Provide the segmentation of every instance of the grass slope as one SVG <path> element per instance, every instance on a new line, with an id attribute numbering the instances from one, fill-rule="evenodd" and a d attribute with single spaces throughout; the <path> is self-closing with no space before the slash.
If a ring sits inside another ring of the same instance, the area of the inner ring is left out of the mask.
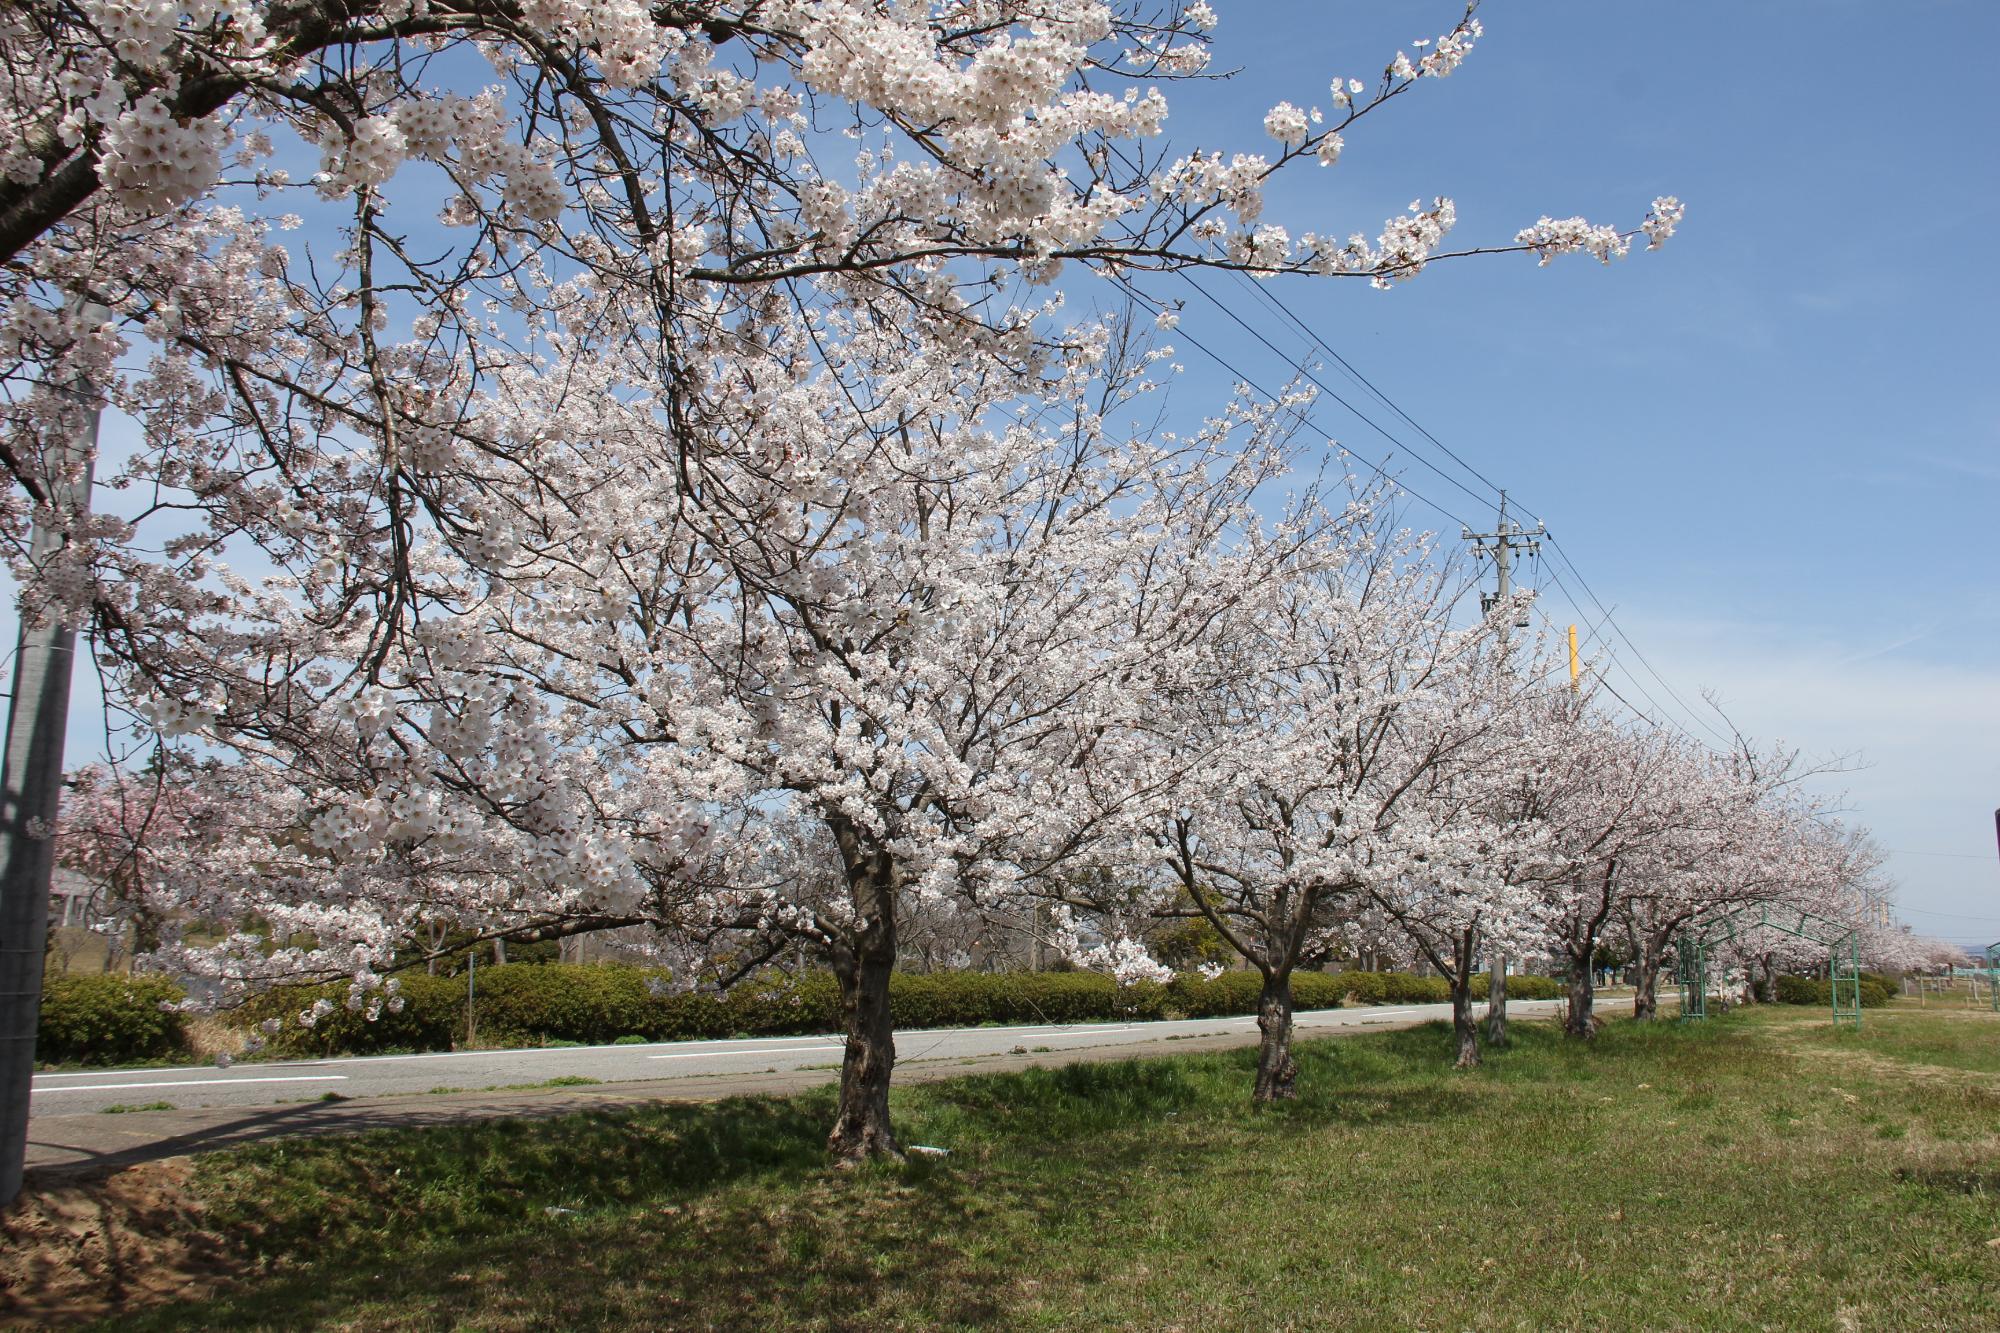
<path id="1" fill-rule="evenodd" d="M 2000 1280 L 2000 1081 L 1989 1072 L 2000 1019 L 1896 1009 L 1861 1036 L 1833 1035 L 1823 1014 L 1762 1010 L 1689 1028 L 1612 1023 L 1590 1050 L 1564 1043 L 1549 1024 L 1516 1024 L 1517 1042 L 1473 1075 L 1452 1075 L 1442 1027 L 1303 1044 L 1300 1102 L 1260 1114 L 1249 1109 L 1250 1051 L 968 1078 L 900 1091 L 896 1108 L 905 1142 L 949 1146 L 951 1157 L 841 1175 L 824 1169 L 825 1094 L 259 1146 L 201 1159 L 196 1178 L 211 1220 L 255 1256 L 262 1270 L 222 1297 L 121 1318 L 119 1328 L 1086 1328 L 1990 1328 Z"/>

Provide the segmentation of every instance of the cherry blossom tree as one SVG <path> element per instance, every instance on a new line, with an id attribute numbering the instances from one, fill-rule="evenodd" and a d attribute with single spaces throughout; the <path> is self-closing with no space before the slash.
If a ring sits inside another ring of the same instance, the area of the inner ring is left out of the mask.
<path id="1" fill-rule="evenodd" d="M 91 764 L 66 778 L 56 849 L 57 864 L 82 876 L 94 889 L 91 918 L 115 932 L 105 966 L 110 969 L 122 944 L 142 955 L 161 947 L 162 927 L 155 888 L 167 865 L 187 848 L 212 845 L 222 830 L 232 795 L 221 765 L 191 763 L 175 752 L 162 750 L 142 772 L 126 773 L 104 764 Z"/>
<path id="2" fill-rule="evenodd" d="M 1523 769 L 1532 772 L 1541 762 L 1518 727 L 1509 726 L 1508 710 L 1517 702 L 1521 680 L 1504 656 L 1485 680 L 1485 696 L 1475 707 L 1490 715 L 1498 700 L 1501 715 L 1479 733 L 1480 746 L 1449 765 L 1428 769 L 1403 801 L 1394 835 L 1405 851 L 1405 870 L 1394 879 L 1369 884 L 1369 902 L 1448 984 L 1457 1069 L 1473 1068 L 1481 1061 L 1471 987 L 1489 949 L 1520 956 L 1548 933 L 1548 909 L 1529 869 L 1542 858 L 1545 834 L 1534 821 L 1518 818 Z"/>
<path id="3" fill-rule="evenodd" d="M 1545 899 L 1555 951 L 1565 961 L 1569 992 L 1563 1027 L 1570 1036 L 1586 1040 L 1594 1035 L 1594 960 L 1603 934 L 1616 917 L 1631 879 L 1644 857 L 1691 818 L 1681 784 L 1691 767 L 1690 741 L 1658 730 L 1640 732 L 1603 713 L 1588 695 L 1550 692 L 1539 698 L 1531 725 L 1542 743 L 1548 766 L 1522 787 L 1520 814 L 1537 822 L 1545 833 L 1542 858 L 1527 870 Z"/>
<path id="4" fill-rule="evenodd" d="M 542 473 L 550 437 L 585 438 L 606 415 L 647 416 L 654 447 L 707 458 L 731 427 L 740 367 L 803 311 L 820 321 L 797 369 L 839 361 L 843 324 L 857 311 L 919 327 L 942 357 L 1018 365 L 1065 354 L 1062 332 L 1039 325 L 1031 293 L 1071 260 L 1114 271 L 1199 265 L 1402 281 L 1442 254 L 1450 201 L 1389 222 L 1376 242 L 1287 232 L 1261 220 L 1264 183 L 1293 163 L 1332 163 L 1360 120 L 1462 63 L 1481 31 L 1473 17 L 1392 61 L 1373 85 L 1342 77 L 1322 109 L 1281 105 L 1265 120 L 1274 153 L 1153 152 L 1168 107 L 1156 84 L 1200 73 L 1217 15 L 1205 3 L 1156 11 L 1084 0 L 903 6 L 775 0 L 657 6 L 590 0 L 550 7 L 445 3 L 357 10 L 265 0 L 152 6 L 88 0 L 23 10 L 0 36 L 11 77 L 0 90 L 9 159 L 0 185 L 6 469 L 15 484 L 5 527 L 32 611 L 85 616 L 137 694 L 160 691 L 151 665 L 203 617 L 240 614 L 223 571 L 255 557 L 299 578 L 289 615 L 311 637 L 365 607 L 378 625 L 358 664 L 370 680 L 399 658 L 429 594 L 412 554 L 426 540 L 477 564 L 514 540 L 514 495 L 568 479 Z M 56 515 L 73 539 L 63 558 L 29 570 L 20 538 L 31 510 L 56 494 L 52 442 L 75 429 L 79 379 L 143 424 L 146 445 L 105 483 L 136 498 L 117 519 Z M 1611 256 L 1671 234 L 1680 208 L 1664 199 L 1633 232 L 1546 218 L 1495 249 Z M 840 125 L 863 139 L 852 169 L 821 166 Z M 294 662 L 325 657 L 323 641 L 283 646 Z M 135 541 L 145 527 L 164 530 L 164 559 Z M 110 325 L 83 316 L 83 295 L 115 312 Z"/>
<path id="5" fill-rule="evenodd" d="M 1759 749 L 1739 737 L 1735 749 L 1725 753 L 1689 748 L 1673 781 L 1687 813 L 1641 854 L 1628 856 L 1619 869 L 1626 890 L 1619 915 L 1636 963 L 1635 1016 L 1643 1021 L 1656 1017 L 1658 976 L 1682 928 L 1705 914 L 1762 900 L 1779 899 L 1810 879 L 1812 871 L 1802 861 L 1801 829 L 1819 816 L 1823 803 L 1804 797 L 1799 784 L 1816 772 L 1802 763 L 1797 752 L 1774 747 Z"/>
<path id="6" fill-rule="evenodd" d="M 1200 265 L 1400 282 L 1454 252 L 1617 255 L 1668 238 L 1682 210 L 1664 198 L 1630 231 L 1546 217 L 1500 244 L 1447 251 L 1447 198 L 1347 240 L 1266 222 L 1262 194 L 1274 171 L 1334 163 L 1363 118 L 1460 65 L 1481 32 L 1471 15 L 1364 83 L 1343 76 L 1320 105 L 1273 107 L 1264 153 L 1157 149 L 1168 106 L 1156 85 L 1201 73 L 1216 15 L 1209 6 L 748 0 L 644 7 L 625 0 L 334 7 L 307 0 L 74 0 L 0 19 L 5 159 L 0 172 L 0 465 L 10 480 L 0 526 L 27 614 L 86 625 L 112 695 L 157 734 L 227 751 L 264 798 L 213 865 L 162 876 L 180 911 L 268 925 L 203 949 L 166 939 L 161 956 L 226 998 L 278 979 L 350 976 L 356 1004 L 394 1003 L 380 969 L 429 922 L 527 940 L 637 924 L 720 983 L 804 938 L 841 972 L 850 1032 L 836 1153 L 890 1152 L 886 989 L 898 895 L 983 900 L 1043 874 L 1096 835 L 1077 790 L 1145 769 L 1129 708 L 1178 658 L 1209 584 L 1156 595 L 1149 571 L 1202 566 L 1159 558 L 1250 486 L 1217 451 L 1269 420 L 1247 405 L 1184 443 L 1115 437 L 1103 418 L 1133 386 L 1100 326 L 1061 313 L 1062 265 L 1109 273 Z M 138 447 L 98 474 L 109 512 L 58 508 L 82 382 L 139 426 Z M 821 894 L 784 893 L 803 861 L 837 866 Z M 54 559 L 29 559 L 31 520 L 66 535 Z"/>
<path id="7" fill-rule="evenodd" d="M 1433 826 L 1413 840 L 1404 806 L 1436 792 L 1438 771 L 1473 763 L 1504 702 L 1491 698 L 1507 648 L 1495 621 L 1454 629 L 1449 618 L 1459 587 L 1457 570 L 1438 564 L 1427 541 L 1386 527 L 1386 495 L 1375 489 L 1334 513 L 1310 497 L 1230 556 L 1243 595 L 1213 627 L 1197 681 L 1179 680 L 1151 709 L 1160 744 L 1186 779 L 1163 791 L 1164 802 L 1139 818 L 1137 855 L 1156 858 L 1149 884 L 1154 914 L 1203 920 L 1263 977 L 1258 1014 L 1261 1044 L 1253 1097 L 1262 1102 L 1294 1095 L 1292 974 L 1344 949 L 1349 915 L 1371 890 L 1425 873 L 1435 852 Z"/>
<path id="8" fill-rule="evenodd" d="M 867 379 L 887 389 L 881 418 L 803 418 L 797 437 L 775 438 L 785 411 L 765 416 L 766 446 L 788 460 L 766 503 L 749 503 L 707 533 L 720 559 L 706 601 L 661 631 L 677 660 L 693 664 L 653 706 L 675 719 L 677 749 L 710 755 L 713 786 L 750 807 L 779 802 L 818 829 L 838 860 L 839 892 L 807 903 L 775 889 L 755 900 L 757 930 L 803 938 L 830 960 L 840 987 L 848 1039 L 832 1152 L 844 1160 L 896 1151 L 886 1100 L 894 1050 L 888 999 L 902 901 L 913 898 L 936 911 L 1006 904 L 1027 881 L 1050 878 L 1094 838 L 1133 782 L 1143 794 L 1160 769 L 1142 727 L 1145 705 L 1235 592 L 1232 582 L 1189 553 L 1211 549 L 1279 462 L 1268 437 L 1283 424 L 1275 409 L 1239 405 L 1187 440 L 1112 438 L 1104 423 L 1143 389 L 1133 366 L 1114 360 L 1089 399 L 1091 356 L 1071 357 L 1069 398 L 1045 385 L 1041 414 L 978 428 L 983 404 L 954 375 L 879 367 Z"/>

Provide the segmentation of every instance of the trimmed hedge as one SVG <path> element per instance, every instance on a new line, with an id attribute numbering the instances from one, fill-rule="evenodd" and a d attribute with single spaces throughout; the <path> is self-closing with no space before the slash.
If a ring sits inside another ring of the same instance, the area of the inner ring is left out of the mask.
<path id="1" fill-rule="evenodd" d="M 346 983 L 282 988 L 253 997 L 230 1016 L 240 1027 L 255 1033 L 269 1020 L 277 1020 L 277 1032 L 266 1039 L 273 1053 L 304 1056 L 354 1055 L 406 1050 L 449 1050 L 464 1033 L 465 984 L 462 979 L 407 973 L 398 975 L 404 1004 L 398 1012 L 384 1006 L 372 1021 L 363 1010 L 346 1008 L 351 987 Z M 333 1008 L 309 1026 L 300 1021 L 300 1015 L 323 999 Z"/>
<path id="2" fill-rule="evenodd" d="M 1450 987 L 1442 977 L 1421 977 L 1410 973 L 1349 971 L 1334 977 L 1359 1004 L 1424 1004 L 1449 1002 Z M 1566 985 L 1558 979 L 1538 975 L 1522 974 L 1508 976 L 1507 994 L 1510 999 L 1525 1000 L 1557 999 L 1567 995 Z M 1470 989 L 1473 999 L 1484 1001 L 1489 988 L 1490 974 L 1481 971 L 1471 979 Z"/>
<path id="3" fill-rule="evenodd" d="M 613 963 L 579 965 L 513 964 L 480 968 L 476 978 L 475 1038 L 482 1044 L 520 1045 L 556 1041 L 601 1045 L 632 1038 L 659 1041 L 826 1033 L 841 1029 L 837 987 L 831 973 L 776 974 L 744 982 L 722 995 L 672 992 L 662 972 Z M 1089 972 L 897 973 L 891 979 L 891 1010 L 898 1029 L 1215 1017 L 1254 1014 L 1262 986 L 1256 972 L 1230 971 L 1210 979 L 1190 972 L 1165 983 L 1121 987 L 1104 975 Z M 466 979 L 404 974 L 402 1012 L 383 1011 L 374 1022 L 347 1007 L 345 983 L 267 993 L 238 1010 L 238 1022 L 248 1030 L 273 1017 L 283 1024 L 270 1043 L 280 1054 L 317 1054 L 449 1049 L 466 1035 Z M 1449 998 L 1443 981 L 1400 973 L 1300 973 L 1293 975 L 1294 1004 L 1300 1010 L 1335 1008 L 1347 1003 L 1431 1003 Z M 1545 978 L 1510 978 L 1510 994 L 1528 998 L 1561 993 L 1559 984 Z M 297 1015 L 323 998 L 335 1007 L 310 1028 L 299 1024 Z"/>
<path id="4" fill-rule="evenodd" d="M 168 1058 L 185 1053 L 187 1048 L 183 1014 L 160 1007 L 183 999 L 182 991 L 166 978 L 153 975 L 52 975 L 44 982 L 36 1040 L 36 1059 L 42 1063 L 113 1065 Z"/>
<path id="5" fill-rule="evenodd" d="M 1536 1000 L 1566 999 L 1568 992 L 1566 981 L 1557 978 L 1531 974 L 1508 975 L 1506 989 L 1508 999 Z M 1471 991 L 1474 999 L 1485 1000 L 1490 986 L 1490 974 L 1482 973 L 1472 978 Z"/>
<path id="6" fill-rule="evenodd" d="M 1831 986 L 1828 980 L 1781 973 L 1777 978 L 1777 1002 L 1785 1004 L 1831 1006 Z M 1888 983 L 1887 979 L 1874 974 L 1862 973 L 1859 984 L 1860 1002 L 1864 1008 L 1886 1006 L 1896 993 L 1896 988 Z"/>

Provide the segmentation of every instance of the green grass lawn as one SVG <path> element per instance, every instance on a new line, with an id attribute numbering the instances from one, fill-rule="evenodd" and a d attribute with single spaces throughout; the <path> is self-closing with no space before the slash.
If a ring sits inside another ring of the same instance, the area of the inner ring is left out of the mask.
<path id="1" fill-rule="evenodd" d="M 2000 1305 L 2000 1017 L 1896 1008 L 1838 1035 L 1820 1010 L 1757 1010 L 1691 1027 L 1613 1022 L 1591 1049 L 1565 1044 L 1548 1023 L 1516 1024 L 1517 1043 L 1468 1076 L 1447 1070 L 1449 1035 L 1439 1027 L 1303 1044 L 1300 1102 L 1260 1114 L 1249 1109 L 1250 1051 L 966 1078 L 901 1091 L 896 1106 L 905 1142 L 949 1147 L 949 1158 L 835 1174 L 820 1156 L 831 1103 L 827 1094 L 273 1144 L 201 1158 L 196 1179 L 213 1223 L 259 1266 L 223 1296 L 119 1320 L 119 1328 L 815 1328 L 1907 1329 L 1995 1327 Z"/>

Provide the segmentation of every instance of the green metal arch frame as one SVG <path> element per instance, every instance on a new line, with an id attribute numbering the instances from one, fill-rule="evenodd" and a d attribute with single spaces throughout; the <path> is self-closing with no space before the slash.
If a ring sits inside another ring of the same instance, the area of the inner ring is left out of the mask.
<path id="1" fill-rule="evenodd" d="M 1739 934 L 1756 929 L 1771 929 L 1821 944 L 1828 948 L 1831 1011 L 1835 1026 L 1861 1027 L 1859 931 L 1849 924 L 1797 908 L 1772 904 L 1753 904 L 1696 920 L 1685 927 L 1679 939 L 1677 977 L 1681 998 L 1681 1022 L 1706 1019 L 1709 972 L 1708 953 L 1712 946 L 1736 939 Z M 2000 965 L 2000 942 L 1987 949 L 1989 974 Z"/>

